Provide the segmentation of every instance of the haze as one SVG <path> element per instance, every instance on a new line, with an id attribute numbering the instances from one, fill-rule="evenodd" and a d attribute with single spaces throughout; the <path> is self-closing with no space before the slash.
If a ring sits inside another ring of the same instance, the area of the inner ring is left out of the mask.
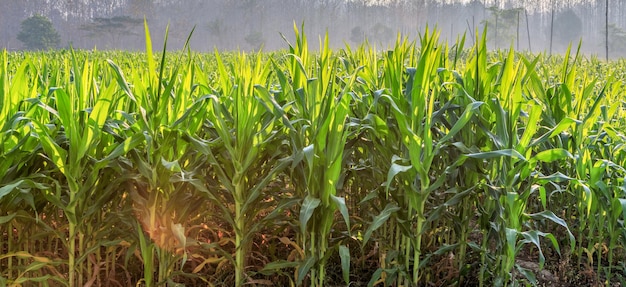
<path id="1" fill-rule="evenodd" d="M 486 0 L 480 1 L 458 0 L 424 0 L 420 1 L 400 0 L 214 0 L 111 0 L 99 1 L 77 0 L 0 0 L 0 49 L 16 50 L 25 48 L 17 38 L 21 21 L 33 15 L 42 15 L 49 18 L 61 37 L 61 48 L 72 46 L 81 49 L 112 49 L 143 50 L 143 20 L 145 15 L 156 43 L 160 43 L 169 22 L 170 29 L 168 46 L 172 49 L 180 49 L 190 31 L 196 27 L 191 43 L 191 48 L 198 51 L 227 50 L 273 50 L 287 47 L 279 33 L 291 38 L 294 23 L 303 24 L 310 40 L 328 31 L 332 46 L 341 47 L 345 43 L 356 45 L 366 40 L 383 49 L 392 44 L 398 33 L 414 38 L 427 26 L 439 28 L 442 39 L 453 42 L 466 32 L 469 45 L 473 40 L 474 30 L 482 31 L 485 25 L 489 26 L 489 48 L 514 48 L 533 52 L 562 53 L 571 41 L 576 45 L 581 38 L 583 52 L 605 57 L 605 26 L 609 24 L 609 50 L 611 58 L 626 56 L 626 0 L 608 0 L 608 15 L 606 19 L 606 1 L 576 0 L 520 0 Z"/>

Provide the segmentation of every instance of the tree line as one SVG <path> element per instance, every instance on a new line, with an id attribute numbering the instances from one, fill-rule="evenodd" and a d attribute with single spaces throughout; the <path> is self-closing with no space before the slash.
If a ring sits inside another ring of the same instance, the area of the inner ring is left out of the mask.
<path id="1" fill-rule="evenodd" d="M 160 37 L 169 25 L 171 47 L 175 49 L 182 46 L 189 32 L 195 27 L 192 48 L 208 52 L 215 48 L 254 50 L 262 47 L 267 50 L 284 47 L 280 32 L 290 31 L 294 23 L 304 23 L 310 35 L 328 33 L 336 46 L 341 46 L 345 42 L 356 44 L 368 40 L 371 44 L 385 47 L 394 41 L 397 32 L 414 37 L 427 26 L 439 28 L 444 39 L 454 43 L 458 35 L 465 34 L 471 39 L 475 31 L 489 28 L 491 48 L 507 48 L 513 44 L 518 49 L 551 53 L 563 51 L 569 43 L 583 39 L 583 51 L 603 55 L 606 48 L 618 57 L 626 47 L 626 0 L 591 1 L 587 0 L 553 0 L 549 1 L 527 0 L 508 1 L 488 0 L 459 3 L 452 1 L 416 1 L 396 0 L 382 1 L 366 0 L 360 1 L 244 0 L 236 1 L 218 0 L 209 2 L 197 0 L 180 1 L 130 0 L 88 2 L 56 0 L 6 2 L 0 12 L 0 26 L 8 28 L 0 30 L 0 48 L 17 49 L 37 49 L 42 47 L 27 43 L 30 34 L 47 33 L 47 30 L 36 29 L 29 32 L 29 28 L 36 27 L 35 23 L 26 21 L 47 19 L 58 35 L 58 42 L 53 34 L 50 47 L 62 47 L 141 50 L 143 46 L 143 18 Z"/>

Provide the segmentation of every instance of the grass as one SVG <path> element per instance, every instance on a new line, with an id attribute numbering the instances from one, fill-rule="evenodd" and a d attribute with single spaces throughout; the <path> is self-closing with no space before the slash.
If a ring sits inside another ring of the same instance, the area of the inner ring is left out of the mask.
<path id="1" fill-rule="evenodd" d="M 563 56 L 531 55 L 510 50 L 486 51 L 486 32 L 473 47 L 466 47 L 462 37 L 451 48 L 439 42 L 437 31 L 426 30 L 416 42 L 399 36 L 394 47 L 380 52 L 367 44 L 330 51 L 326 37 L 319 40 L 319 52 L 311 52 L 303 29 L 295 28 L 295 42 L 284 51 L 252 54 L 230 53 L 198 54 L 190 51 L 154 53 L 146 26 L 146 53 L 70 51 L 28 52 L 2 52 L 0 59 L 0 238 L 0 286 L 107 286 L 206 285 L 210 286 L 285 285 L 421 286 L 426 284 L 467 286 L 568 285 L 610 285 L 625 282 L 626 157 L 624 127 L 624 61 L 607 62 L 581 56 L 572 48 Z"/>

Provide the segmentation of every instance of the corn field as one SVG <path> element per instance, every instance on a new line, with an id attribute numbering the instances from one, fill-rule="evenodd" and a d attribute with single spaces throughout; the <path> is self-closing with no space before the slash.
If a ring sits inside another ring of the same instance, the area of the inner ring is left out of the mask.
<path id="1" fill-rule="evenodd" d="M 95 51 L 1 52 L 0 60 L 0 286 L 512 286 L 529 285 L 562 286 L 619 286 L 626 282 L 626 181 L 626 102 L 626 61 L 607 62 L 580 56 L 574 46 L 563 56 L 530 55 L 509 50 L 487 51 L 485 33 L 471 46 L 461 37 L 451 48 L 440 43 L 437 31 L 426 30 L 414 41 L 399 36 L 394 47 L 380 52 L 368 44 L 329 50 L 327 37 L 319 39 L 319 46 L 311 48 L 302 29 L 294 28 L 295 38 L 285 51 L 253 54 L 229 53 L 198 54 L 188 49 L 178 52 L 154 51 L 146 24 L 146 53 Z"/>

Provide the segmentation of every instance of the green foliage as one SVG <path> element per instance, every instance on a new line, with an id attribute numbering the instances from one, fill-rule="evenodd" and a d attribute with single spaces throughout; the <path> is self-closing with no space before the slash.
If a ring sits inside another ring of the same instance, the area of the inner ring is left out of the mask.
<path id="1" fill-rule="evenodd" d="M 40 15 L 34 15 L 22 21 L 20 31 L 16 38 L 23 43 L 28 50 L 44 50 L 57 48 L 60 44 L 61 41 L 60 36 L 49 19 Z"/>

